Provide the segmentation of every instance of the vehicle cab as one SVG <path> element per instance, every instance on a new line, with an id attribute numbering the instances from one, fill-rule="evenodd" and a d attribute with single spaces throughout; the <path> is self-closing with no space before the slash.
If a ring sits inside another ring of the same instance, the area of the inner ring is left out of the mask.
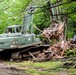
<path id="1" fill-rule="evenodd" d="M 2 34 L 0 34 L 0 49 L 4 49 L 17 48 L 18 46 L 18 38 L 22 36 L 21 30 L 21 26 L 19 25 L 11 25 L 13 26 L 9 26 L 4 30 L 6 31 Z"/>
<path id="2" fill-rule="evenodd" d="M 17 33 L 21 32 L 21 28 L 23 28 L 19 25 L 11 25 L 13 26 L 9 26 L 5 29 L 5 33 Z"/>

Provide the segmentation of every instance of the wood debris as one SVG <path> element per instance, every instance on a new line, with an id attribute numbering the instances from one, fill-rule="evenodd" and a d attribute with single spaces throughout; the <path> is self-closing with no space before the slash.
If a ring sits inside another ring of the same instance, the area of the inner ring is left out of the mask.
<path id="1" fill-rule="evenodd" d="M 70 50 L 75 49 L 76 51 L 76 43 L 73 42 L 73 40 L 68 41 L 64 41 L 64 23 L 60 21 L 60 22 L 53 21 L 52 23 L 48 28 L 44 29 L 43 33 L 42 31 L 42 36 L 46 38 L 47 39 L 60 41 L 58 42 L 57 42 L 52 45 L 46 50 L 45 50 L 41 53 L 37 55 L 37 61 L 45 61 L 53 59 L 61 59 L 67 57 L 65 55 L 65 51 L 68 50 L 72 49 Z M 62 39 L 61 40 L 61 41 L 58 40 Z"/>
<path id="2" fill-rule="evenodd" d="M 76 49 L 76 44 L 73 44 L 69 41 L 65 42 L 61 41 L 63 42 L 60 42 L 56 44 L 54 44 L 51 46 L 46 50 L 39 54 L 38 53 L 37 60 L 38 61 L 45 61 L 55 59 L 61 59 L 66 57 L 64 54 L 66 50 L 71 49 Z"/>
<path id="3" fill-rule="evenodd" d="M 41 35 L 46 38 L 49 39 L 53 40 L 52 39 L 54 40 L 55 38 L 57 40 L 62 39 L 63 41 L 64 36 L 63 38 L 64 34 L 63 36 L 64 27 L 64 23 L 62 22 L 53 22 L 48 28 L 44 29 L 44 30 Z"/>

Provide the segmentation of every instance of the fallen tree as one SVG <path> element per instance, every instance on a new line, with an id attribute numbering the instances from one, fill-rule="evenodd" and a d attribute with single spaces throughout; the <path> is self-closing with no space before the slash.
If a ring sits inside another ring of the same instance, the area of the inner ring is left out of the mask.
<path id="1" fill-rule="evenodd" d="M 62 41 L 64 38 L 64 32 L 63 34 L 64 30 L 64 23 L 63 22 L 59 22 L 53 21 L 52 23 L 48 28 L 44 29 L 41 35 L 47 39 L 51 40 L 49 39 L 54 40 L 58 40 Z"/>

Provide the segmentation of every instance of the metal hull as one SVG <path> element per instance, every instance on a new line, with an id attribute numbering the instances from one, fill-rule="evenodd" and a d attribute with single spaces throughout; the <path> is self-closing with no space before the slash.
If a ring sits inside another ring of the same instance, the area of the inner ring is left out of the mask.
<path id="1" fill-rule="evenodd" d="M 41 44 L 41 42 L 38 37 L 37 39 L 35 36 L 35 34 L 24 34 L 26 35 L 22 34 L 21 36 L 21 34 L 17 36 L 16 37 L 16 32 L 14 37 L 14 34 L 11 38 L 10 34 L 8 37 L 0 37 L 0 51 L 4 50 L 5 49 L 9 49 L 22 48 L 29 46 L 40 44 Z"/>

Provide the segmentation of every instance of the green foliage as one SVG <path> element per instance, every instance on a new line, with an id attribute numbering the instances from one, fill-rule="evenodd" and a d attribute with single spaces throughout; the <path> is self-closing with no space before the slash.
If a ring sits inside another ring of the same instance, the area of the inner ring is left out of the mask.
<path id="1" fill-rule="evenodd" d="M 48 27 L 51 23 L 50 16 L 51 16 L 49 11 L 48 8 L 47 4 L 44 2 L 47 0 L 36 0 L 38 1 L 34 0 L 25 0 L 27 1 L 23 0 L 1 0 L 0 3 L 0 33 L 3 33 L 4 29 L 9 25 L 18 24 L 18 25 L 22 25 L 23 23 L 23 19 L 25 12 L 26 7 L 28 6 L 31 1 L 32 1 L 32 2 L 35 6 L 39 6 L 39 4 L 43 6 L 43 7 L 37 9 L 37 11 L 35 15 L 34 13 L 34 17 L 33 24 L 36 25 L 39 29 L 43 30 L 43 29 Z M 75 33 L 76 35 L 76 12 L 74 12 L 72 11 L 76 11 L 76 2 L 71 2 L 73 3 L 66 4 L 59 7 L 62 8 L 62 12 L 64 13 L 68 12 L 72 12 L 74 13 L 69 14 L 68 17 L 70 21 L 67 22 L 69 22 L 68 25 L 68 37 L 71 38 Z M 34 31 L 37 35 L 39 32 L 39 31 L 35 29 L 34 30 Z M 53 3 L 57 1 L 56 0 L 50 0 L 52 4 Z M 63 2 L 66 2 L 71 0 L 63 0 Z"/>
<path id="2" fill-rule="evenodd" d="M 34 15 L 34 23 L 39 29 L 43 30 L 43 29 L 48 27 L 50 24 L 50 12 L 46 9 L 47 5 L 43 6 L 43 8 L 41 8 L 37 11 L 38 13 Z M 35 31 L 36 34 L 40 32 L 36 30 Z"/>
<path id="3" fill-rule="evenodd" d="M 66 50 L 65 52 L 65 56 L 70 57 L 76 57 L 76 50 Z"/>
<path id="4" fill-rule="evenodd" d="M 23 20 L 23 16 L 24 16 L 26 6 L 30 3 L 31 0 L 25 0 L 27 1 L 23 0 L 2 0 L 4 1 L 0 2 L 0 33 L 1 33 L 5 30 L 3 29 L 9 25 L 17 24 L 21 25 Z"/>
<path id="5" fill-rule="evenodd" d="M 71 3 L 63 5 L 64 9 L 63 10 L 64 13 L 71 13 L 69 14 L 68 15 L 68 38 L 72 38 L 76 33 L 76 2 L 71 2 Z M 63 0 L 65 1 L 64 2 L 66 1 L 67 2 L 67 0 Z M 68 0 L 69 2 L 71 0 Z"/>

